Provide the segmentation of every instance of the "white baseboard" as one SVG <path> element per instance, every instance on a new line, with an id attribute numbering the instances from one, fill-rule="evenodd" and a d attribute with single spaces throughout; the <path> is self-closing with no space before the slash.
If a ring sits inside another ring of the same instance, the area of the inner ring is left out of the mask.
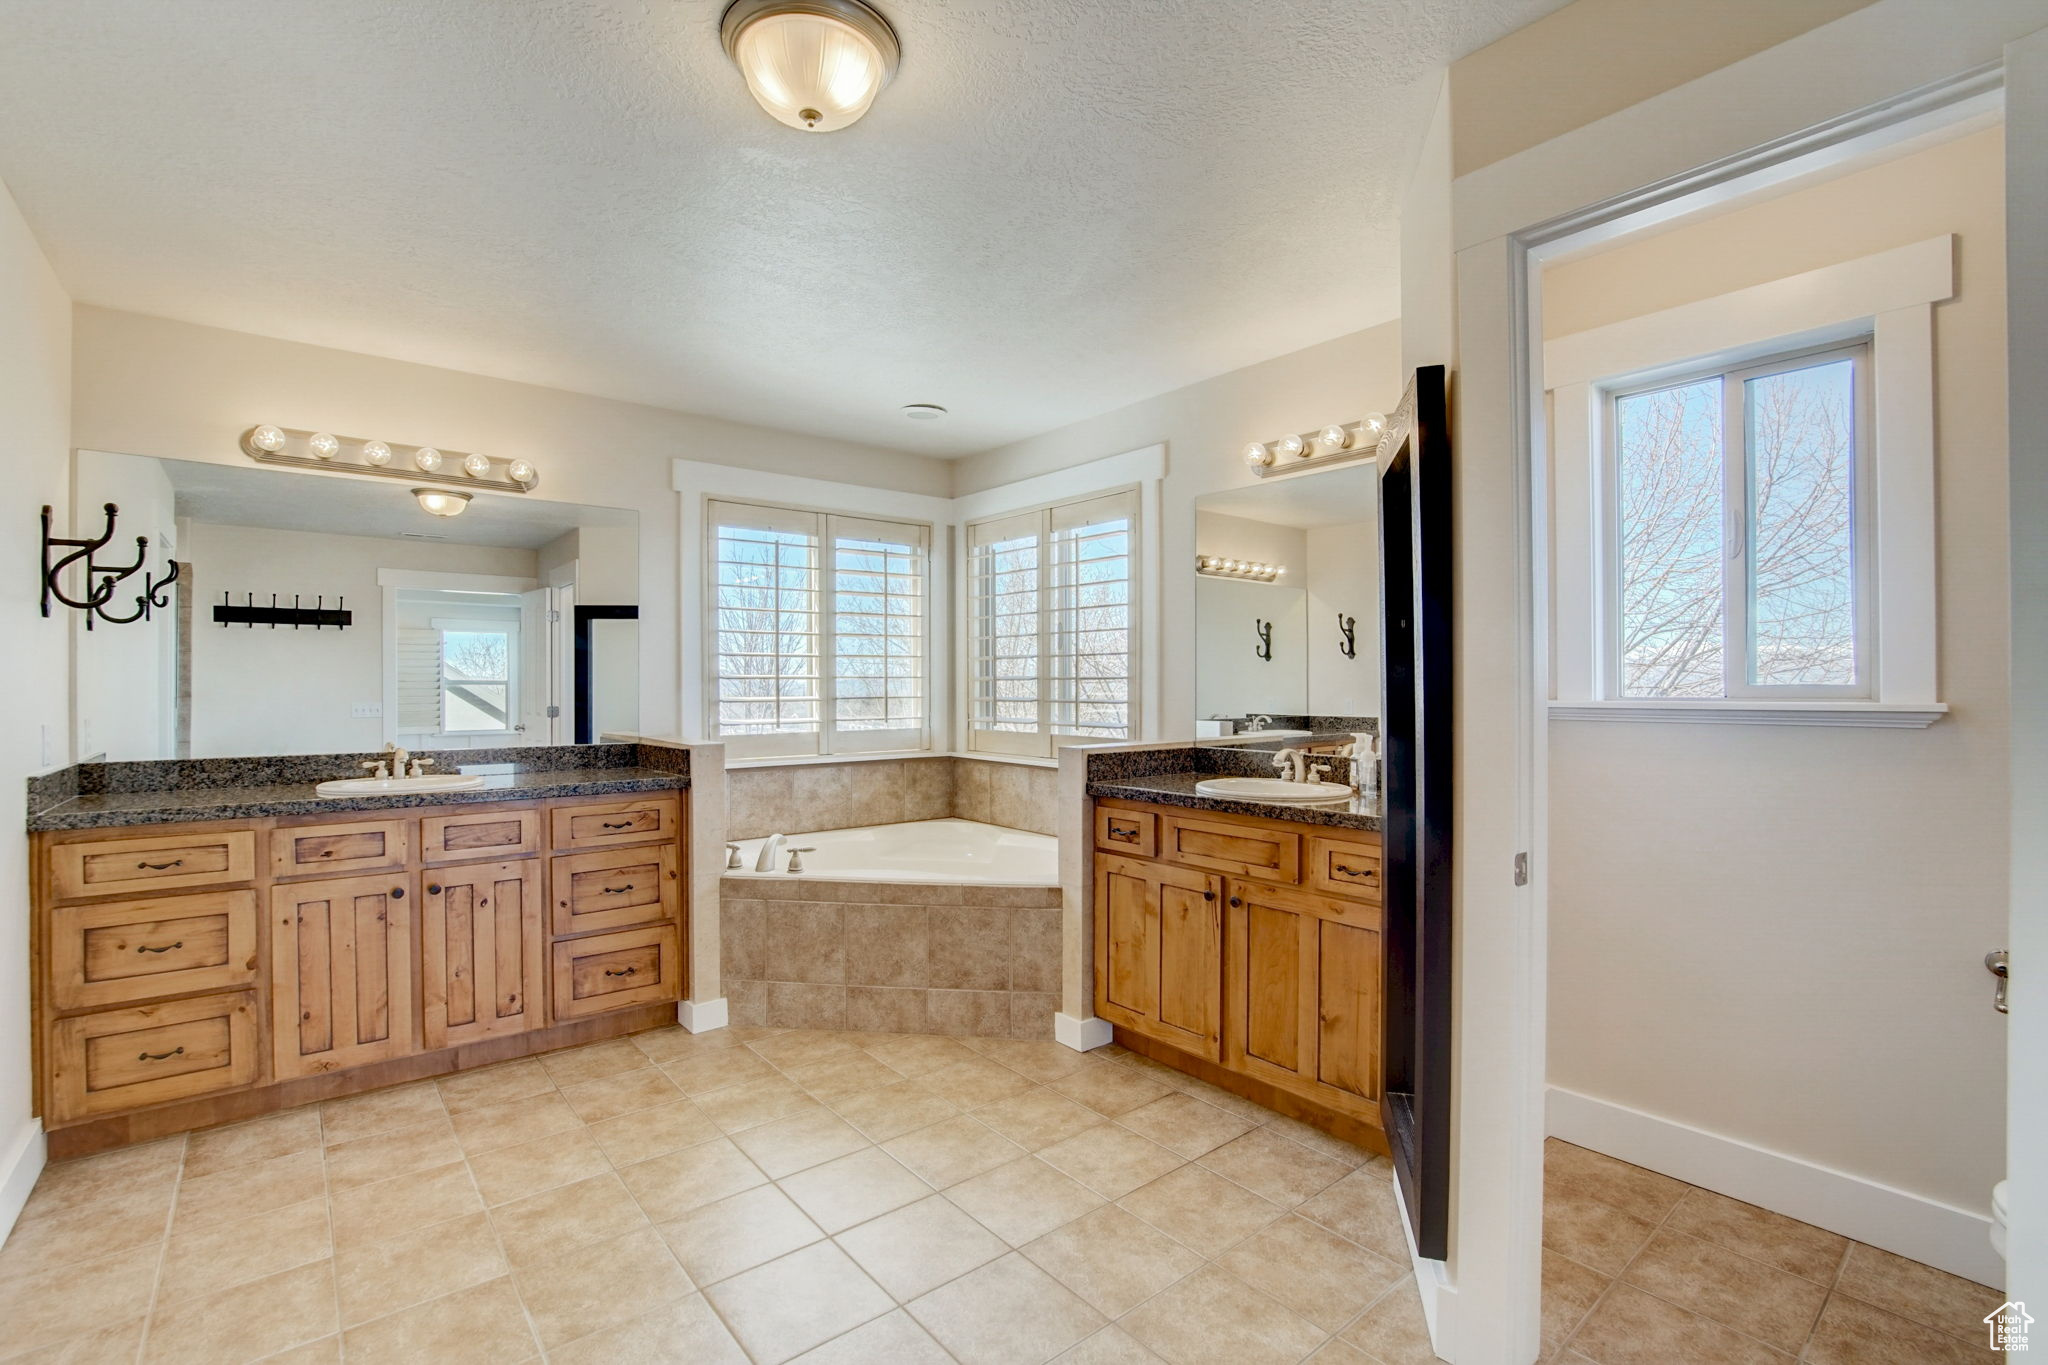
<path id="1" fill-rule="evenodd" d="M 1097 1017 L 1079 1018 L 1063 1013 L 1055 1013 L 1054 1017 L 1056 1041 L 1076 1051 L 1087 1051 L 1110 1044 L 1113 1040 L 1113 1026 L 1106 1020 Z"/>
<path id="2" fill-rule="evenodd" d="M 1404 1211 L 1401 1223 L 1433 1353 L 1441 1360 L 1455 1360 L 1453 1322 L 1456 1290 L 1449 1277 L 1447 1262 L 1420 1257 L 1412 1230 Z M 1405 1211 L 1407 1204 L 1398 1167 L 1393 1173 L 1397 1204 Z"/>
<path id="3" fill-rule="evenodd" d="M 46 1161 L 45 1135 L 38 1119 L 28 1118 L 0 1152 L 0 1245 L 4 1243 L 27 1201 Z"/>
<path id="4" fill-rule="evenodd" d="M 1989 1217 L 1745 1142 L 1572 1091 L 1551 1086 L 1547 1093 L 1547 1133 L 1556 1137 L 1742 1201 L 1792 1217 L 1986 1285 L 2002 1285 L 2006 1267 L 1989 1243 Z"/>
<path id="5" fill-rule="evenodd" d="M 701 1033 L 727 1027 L 729 1018 L 727 997 L 720 997 L 712 1000 L 697 1002 L 685 1000 L 678 1003 L 678 1022 L 685 1030 L 694 1033 Z"/>

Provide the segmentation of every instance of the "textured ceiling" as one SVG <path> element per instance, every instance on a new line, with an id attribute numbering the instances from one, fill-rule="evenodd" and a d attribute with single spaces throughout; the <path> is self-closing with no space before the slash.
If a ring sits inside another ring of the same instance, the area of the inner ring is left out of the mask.
<path id="1" fill-rule="evenodd" d="M 1395 316 L 1397 203 L 1434 93 L 1423 73 L 1559 6 L 1551 0 L 879 0 L 903 37 L 902 73 L 860 125 L 822 137 L 780 127 L 755 107 L 717 43 L 718 0 L 0 0 L 0 169 L 67 286 L 80 301 L 938 455 L 979 451 Z M 897 411 L 909 401 L 948 405 L 948 420 L 913 424 Z"/>

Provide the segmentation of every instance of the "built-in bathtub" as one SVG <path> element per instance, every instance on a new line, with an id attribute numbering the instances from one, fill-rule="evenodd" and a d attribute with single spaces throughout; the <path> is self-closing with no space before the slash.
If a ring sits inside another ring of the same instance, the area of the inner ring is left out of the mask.
<path id="1" fill-rule="evenodd" d="M 1051 1039 L 1061 973 L 1061 917 L 1056 838 L 967 820 L 948 819 L 785 835 L 784 848 L 804 848 L 802 873 L 752 871 L 764 839 L 739 843 L 742 870 L 726 872 L 721 885 L 722 968 L 733 1025 L 892 1031 Z M 786 850 L 773 860 L 778 870 L 789 862 Z"/>

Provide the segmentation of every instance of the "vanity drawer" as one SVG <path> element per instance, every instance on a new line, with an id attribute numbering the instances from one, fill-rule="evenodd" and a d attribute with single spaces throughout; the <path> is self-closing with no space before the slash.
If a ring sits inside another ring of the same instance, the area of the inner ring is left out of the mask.
<path id="1" fill-rule="evenodd" d="M 1095 812 L 1095 846 L 1100 850 L 1143 858 L 1151 858 L 1157 855 L 1158 818 L 1153 812 L 1098 806 Z"/>
<path id="2" fill-rule="evenodd" d="M 51 1035 L 49 1099 L 52 1119 L 59 1125 L 102 1114 L 190 1098 L 253 1084 L 259 1077 L 258 1043 L 253 993 L 239 992 L 72 1017 L 54 1022 Z"/>
<path id="3" fill-rule="evenodd" d="M 558 936 L 624 928 L 673 918 L 679 892 L 678 849 L 671 843 L 554 856 L 549 862 L 553 904 L 550 931 Z"/>
<path id="4" fill-rule="evenodd" d="M 680 963 L 677 931 L 671 924 L 556 942 L 553 946 L 553 1019 L 560 1022 L 614 1010 L 678 998 Z"/>
<path id="5" fill-rule="evenodd" d="M 1377 845 L 1319 836 L 1310 836 L 1306 883 L 1317 890 L 1353 898 L 1378 901 L 1382 894 L 1381 850 Z"/>
<path id="6" fill-rule="evenodd" d="M 1174 863 L 1288 884 L 1299 882 L 1301 856 L 1301 835 L 1293 830 L 1279 829 L 1266 822 L 1170 813 L 1161 816 L 1161 857 Z"/>
<path id="7" fill-rule="evenodd" d="M 153 892 L 185 887 L 225 885 L 253 881 L 256 870 L 256 831 L 244 828 L 62 842 L 49 846 L 51 890 L 59 900 Z"/>
<path id="8" fill-rule="evenodd" d="M 426 864 L 502 858 L 539 852 L 540 813 L 533 809 L 470 812 L 423 817 L 420 827 L 421 857 Z"/>
<path id="9" fill-rule="evenodd" d="M 272 874 L 278 878 L 373 871 L 404 866 L 410 858 L 409 822 L 402 820 L 374 820 L 342 823 L 333 822 L 274 828 L 270 839 Z"/>
<path id="10" fill-rule="evenodd" d="M 254 891 L 238 890 L 137 899 L 54 909 L 51 918 L 49 995 L 52 1006 L 61 1011 L 97 1008 L 198 991 L 217 991 L 252 985 L 256 976 L 256 901 Z"/>
<path id="11" fill-rule="evenodd" d="M 550 809 L 552 848 L 569 851 L 675 838 L 678 822 L 678 802 L 672 794 L 649 797 L 573 804 L 557 804 Z"/>

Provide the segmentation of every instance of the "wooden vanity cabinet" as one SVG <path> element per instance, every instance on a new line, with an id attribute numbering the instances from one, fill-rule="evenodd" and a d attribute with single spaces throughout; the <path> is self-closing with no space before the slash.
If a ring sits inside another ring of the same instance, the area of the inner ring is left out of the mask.
<path id="1" fill-rule="evenodd" d="M 391 874 L 284 884 L 271 887 L 271 974 L 274 1075 L 280 1079 L 324 1073 L 395 1058 L 417 1050 L 412 1007 L 412 954 L 415 881 L 408 871 Z"/>
<path id="2" fill-rule="evenodd" d="M 1118 856 L 1100 854 L 1095 861 L 1095 927 L 1099 1014 L 1114 1023 L 1209 1060 L 1220 1060 L 1222 1011 L 1220 981 L 1223 878 L 1203 871 Z"/>

